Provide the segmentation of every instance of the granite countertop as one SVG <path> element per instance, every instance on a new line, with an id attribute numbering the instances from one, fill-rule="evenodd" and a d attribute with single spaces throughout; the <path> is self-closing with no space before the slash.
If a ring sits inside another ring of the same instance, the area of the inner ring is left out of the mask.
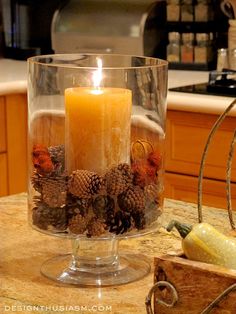
<path id="1" fill-rule="evenodd" d="M 169 91 L 167 98 L 168 109 L 173 110 L 178 110 L 196 112 L 219 114 L 232 102 L 233 98 L 231 97 L 227 97 L 207 95 L 200 95 L 188 93 L 184 93 Z M 8 59 L 0 59 L 0 95 L 3 95 L 15 93 L 26 93 L 27 89 L 27 62 Z M 172 70 L 168 70 L 168 86 L 169 88 L 200 83 L 207 82 L 209 73 L 205 71 L 194 71 Z M 236 108 L 233 108 L 229 114 L 232 116 L 236 116 Z"/>
<path id="2" fill-rule="evenodd" d="M 32 229 L 27 222 L 27 198 L 25 193 L 0 198 L 0 224 L 1 228 L 0 261 L 1 282 L 0 287 L 0 313 L 35 313 L 33 306 L 47 307 L 48 310 L 41 313 L 78 313 L 74 308 L 83 306 L 88 308 L 79 312 L 85 314 L 90 312 L 88 309 L 99 305 L 103 310 L 107 305 L 107 310 L 100 311 L 100 313 L 126 314 L 145 314 L 145 298 L 153 284 L 153 257 L 171 251 L 181 249 L 181 241 L 177 233 L 167 233 L 163 227 L 172 219 L 176 219 L 190 223 L 197 222 L 197 214 L 196 205 L 172 200 L 165 200 L 164 213 L 162 217 L 162 226 L 158 232 L 144 236 L 121 241 L 119 250 L 128 250 L 137 253 L 145 254 L 152 265 L 151 274 L 136 282 L 120 286 L 101 288 L 91 288 L 64 286 L 49 280 L 40 274 L 40 266 L 47 258 L 70 251 L 70 242 L 67 240 L 42 234 Z M 203 212 L 204 220 L 210 223 L 222 231 L 229 232 L 230 228 L 226 210 L 204 207 Z M 54 310 L 60 306 L 62 310 Z"/>

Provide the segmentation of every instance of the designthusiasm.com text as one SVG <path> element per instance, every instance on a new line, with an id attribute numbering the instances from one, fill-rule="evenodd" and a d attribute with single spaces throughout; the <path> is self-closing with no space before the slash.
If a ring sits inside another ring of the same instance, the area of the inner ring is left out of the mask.
<path id="1" fill-rule="evenodd" d="M 4 304 L 3 309 L 4 312 L 12 313 L 14 312 L 18 313 L 23 312 L 21 313 L 34 312 L 45 313 L 49 312 L 54 313 L 52 312 L 58 313 L 62 312 L 63 314 L 66 313 L 73 313 L 80 312 L 87 313 L 85 312 L 92 313 L 102 313 L 111 313 L 112 311 L 112 306 L 110 305 L 93 305 L 89 306 L 85 305 L 76 305 L 72 306 L 66 305 L 50 305 L 46 306 L 32 305 L 13 305 L 9 306 Z"/>

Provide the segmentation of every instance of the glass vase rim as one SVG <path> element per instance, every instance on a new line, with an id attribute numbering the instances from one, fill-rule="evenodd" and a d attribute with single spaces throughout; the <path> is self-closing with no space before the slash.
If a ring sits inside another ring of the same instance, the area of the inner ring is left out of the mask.
<path id="1" fill-rule="evenodd" d="M 98 66 L 90 66 L 74 65 L 66 63 L 56 63 L 52 64 L 44 62 L 39 62 L 40 58 L 45 60 L 51 58 L 57 58 L 61 56 L 73 57 L 77 56 L 106 57 L 118 58 L 125 57 L 136 58 L 153 61 L 153 63 L 143 65 L 129 66 L 120 65 L 112 66 L 102 66 L 102 70 L 128 70 L 154 68 L 158 68 L 168 66 L 168 61 L 160 58 L 147 56 L 138 55 L 120 54 L 98 53 L 58 53 L 56 54 L 45 54 L 33 56 L 28 58 L 27 61 L 28 64 L 35 64 L 47 67 L 60 68 L 74 69 L 93 70 L 98 68 Z M 154 62 L 157 62 L 156 65 Z"/>

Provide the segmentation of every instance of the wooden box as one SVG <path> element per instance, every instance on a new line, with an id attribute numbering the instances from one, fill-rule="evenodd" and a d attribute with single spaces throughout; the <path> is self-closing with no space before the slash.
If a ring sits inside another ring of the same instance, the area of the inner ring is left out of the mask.
<path id="1" fill-rule="evenodd" d="M 154 282 L 161 281 L 166 281 L 173 285 L 177 292 L 178 299 L 173 307 L 168 307 L 155 301 L 154 302 L 154 313 L 163 314 L 199 314 L 227 288 L 236 283 L 236 270 L 232 270 L 222 267 L 210 264 L 192 261 L 185 258 L 181 255 L 164 255 L 155 258 L 154 263 L 155 263 Z M 236 313 L 236 286 L 228 295 L 221 300 L 219 304 L 212 309 L 211 314 L 225 314 Z M 172 297 L 167 288 L 162 287 L 155 290 L 154 295 L 154 299 L 163 300 L 170 303 Z"/>

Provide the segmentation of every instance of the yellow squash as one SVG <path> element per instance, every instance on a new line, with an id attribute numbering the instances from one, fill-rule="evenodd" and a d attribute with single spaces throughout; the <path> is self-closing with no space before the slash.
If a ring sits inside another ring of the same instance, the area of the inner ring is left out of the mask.
<path id="1" fill-rule="evenodd" d="M 171 231 L 174 226 L 177 229 L 183 239 L 182 240 L 182 246 L 184 253 L 188 259 L 219 265 L 232 269 L 236 269 L 236 239 L 232 237 L 228 237 L 220 232 L 208 223 L 199 223 L 192 226 L 175 221 L 171 221 L 167 228 L 168 231 Z"/>

